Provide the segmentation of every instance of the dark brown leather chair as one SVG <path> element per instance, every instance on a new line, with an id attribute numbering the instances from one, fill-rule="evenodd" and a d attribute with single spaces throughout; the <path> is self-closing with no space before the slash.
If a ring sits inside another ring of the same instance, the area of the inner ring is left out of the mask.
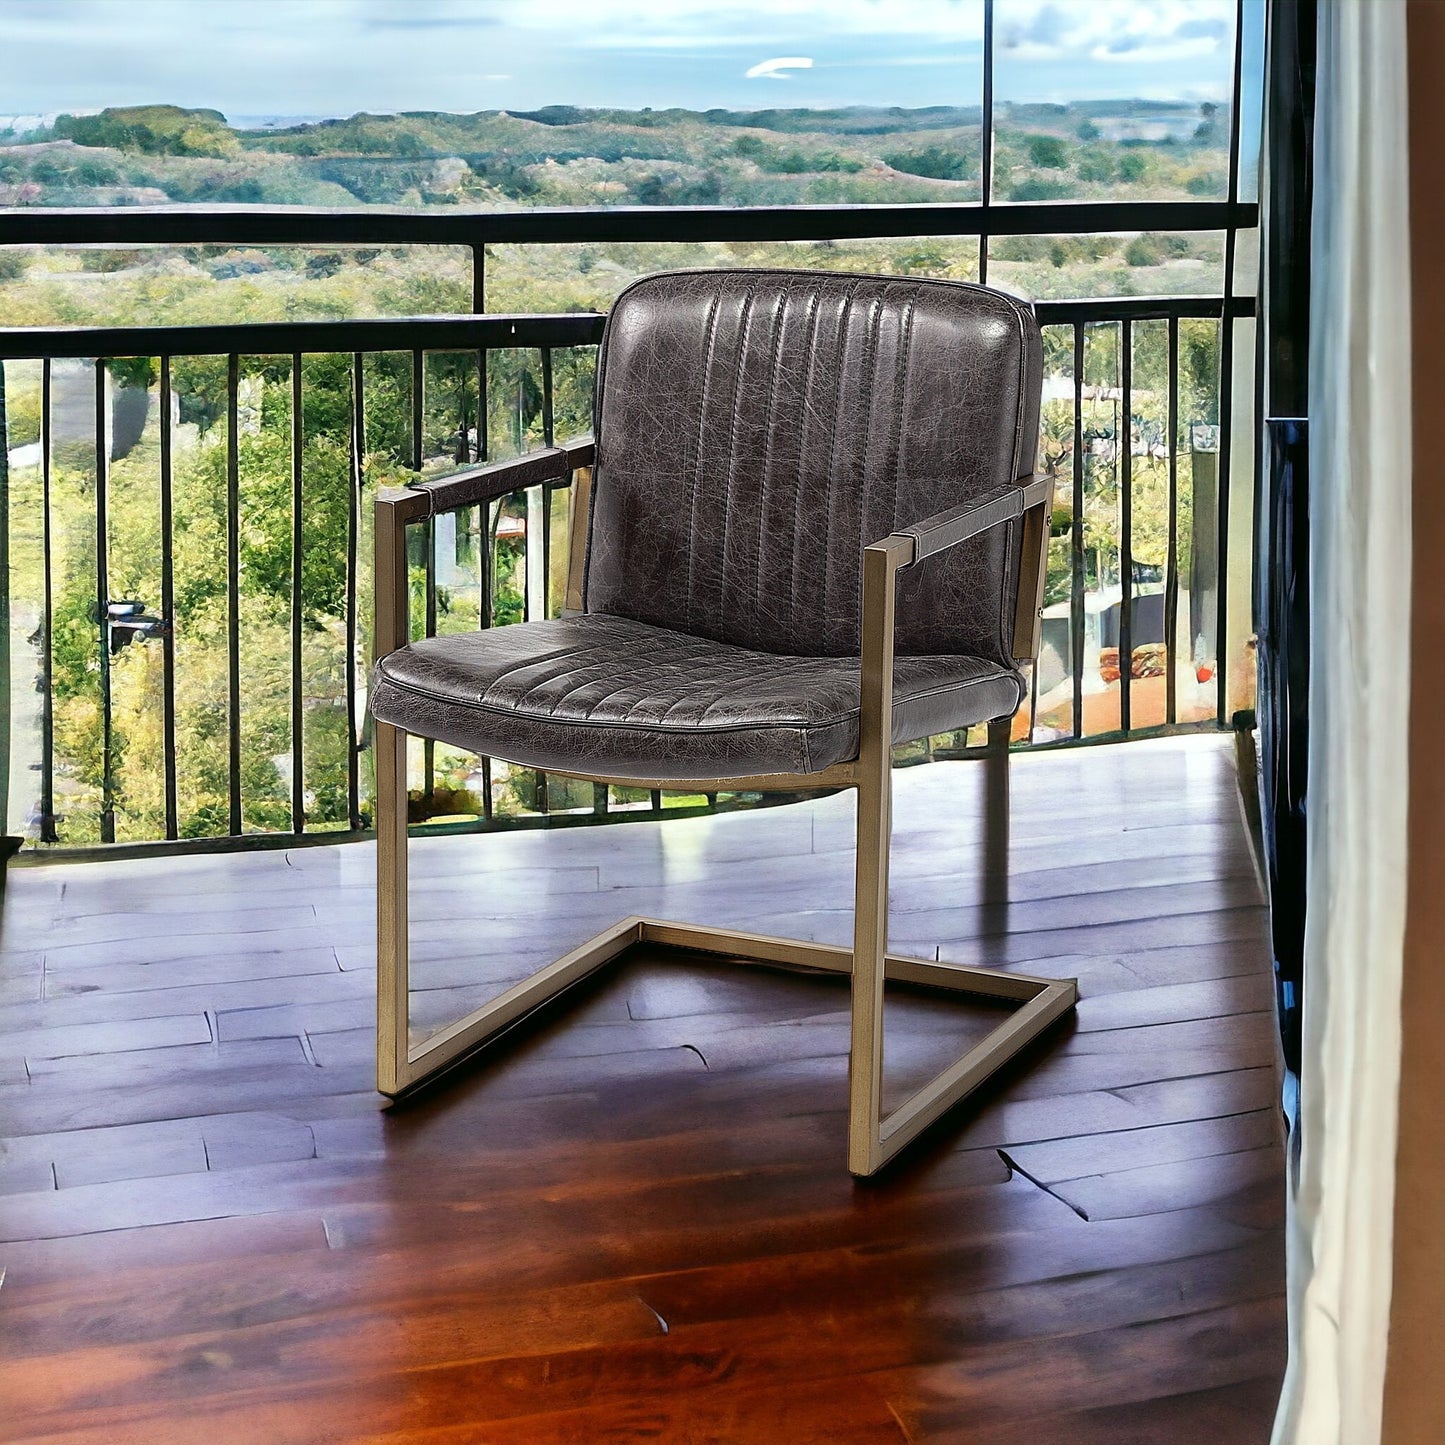
<path id="1" fill-rule="evenodd" d="M 1041 389 L 1040 335 L 1029 306 L 985 287 L 937 281 L 790 271 L 675 272 L 642 279 L 622 293 L 609 315 L 598 363 L 594 438 L 384 495 L 377 503 L 378 657 L 369 704 L 377 724 L 379 1089 L 392 1096 L 413 1087 L 641 940 L 743 959 L 852 974 L 849 1168 L 866 1176 L 1075 1004 L 1076 983 L 888 956 L 886 947 L 891 745 L 986 722 L 995 759 L 1007 759 L 1007 724 L 1025 694 L 1018 663 L 1035 657 L 1052 485 L 1032 479 Z M 610 783 L 695 790 L 858 788 L 855 940 L 851 949 L 631 917 L 421 1044 L 409 1043 L 406 926 L 406 735 L 418 734 L 520 764 Z M 573 473 L 576 506 L 568 616 L 407 643 L 405 525 Z M 886 1119 L 880 1113 L 884 977 L 1017 1001 L 1007 1021 Z"/>

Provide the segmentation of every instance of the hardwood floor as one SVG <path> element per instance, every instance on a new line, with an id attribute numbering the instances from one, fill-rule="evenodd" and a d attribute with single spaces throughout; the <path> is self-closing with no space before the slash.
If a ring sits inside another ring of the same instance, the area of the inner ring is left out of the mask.
<path id="1" fill-rule="evenodd" d="M 1081 978 L 1079 1014 L 878 1180 L 855 1184 L 845 1171 L 846 988 L 833 980 L 641 954 L 422 1099 L 386 1108 L 373 1082 L 370 847 L 12 869 L 0 947 L 0 1439 L 63 1442 L 720 1442 L 724 1445 L 921 1441 L 997 1445 L 1263 1444 L 1283 1371 L 1283 1167 L 1265 917 L 1241 822 L 1228 743 L 1196 737 L 1017 759 L 1010 905 L 978 904 L 977 766 L 944 763 L 898 772 L 893 948 Z M 415 843 L 416 1017 L 436 1025 L 621 915 L 640 912 L 846 941 L 852 801 L 846 797 L 708 819 Z M 895 1094 L 918 1083 L 997 1017 L 986 1008 L 890 989 L 887 1052 Z"/>

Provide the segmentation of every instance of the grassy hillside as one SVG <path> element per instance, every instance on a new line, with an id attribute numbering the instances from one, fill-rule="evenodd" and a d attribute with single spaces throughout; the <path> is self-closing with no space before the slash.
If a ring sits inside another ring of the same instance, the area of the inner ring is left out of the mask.
<path id="1" fill-rule="evenodd" d="M 589 110 L 561 105 L 526 113 L 368 115 L 265 131 L 237 131 L 218 112 L 150 105 L 58 118 L 52 128 L 0 145 L 0 205 L 146 204 L 162 201 L 328 205 L 457 205 L 762 204 L 970 200 L 979 195 L 979 114 L 976 108 L 713 111 Z M 995 137 L 995 193 L 1002 200 L 1219 196 L 1226 182 L 1225 127 L 1215 110 L 1130 101 L 1000 108 Z"/>

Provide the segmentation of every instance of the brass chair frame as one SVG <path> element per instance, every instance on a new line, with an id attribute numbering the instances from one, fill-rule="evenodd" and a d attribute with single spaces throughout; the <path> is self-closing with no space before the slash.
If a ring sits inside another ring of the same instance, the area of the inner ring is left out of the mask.
<path id="1" fill-rule="evenodd" d="M 896 577 L 907 566 L 994 526 L 1021 519 L 1020 582 L 1012 651 L 1020 662 L 1037 658 L 1053 482 L 1029 477 L 866 546 L 863 553 L 860 738 L 857 758 L 821 772 L 698 780 L 617 778 L 576 773 L 595 782 L 652 789 L 786 791 L 852 788 L 858 791 L 854 943 L 848 948 L 642 917 L 624 920 L 413 1047 L 409 1040 L 407 732 L 384 722 L 375 723 L 378 908 L 377 1062 L 379 1091 L 394 1098 L 435 1077 L 640 942 L 697 951 L 735 961 L 851 975 L 848 1167 L 857 1177 L 870 1175 L 1076 1005 L 1077 980 L 1040 978 L 1014 972 L 905 958 L 887 954 L 888 879 L 891 830 L 891 731 Z M 408 643 L 405 526 L 460 508 L 490 503 L 525 487 L 574 476 L 568 608 L 581 608 L 581 571 L 594 449 L 590 437 L 378 496 L 375 508 L 376 655 L 381 656 Z M 884 980 L 889 979 L 1017 1003 L 1004 1022 L 885 1117 L 881 1110 Z M 989 726 L 986 873 L 1007 879 L 1008 721 Z"/>

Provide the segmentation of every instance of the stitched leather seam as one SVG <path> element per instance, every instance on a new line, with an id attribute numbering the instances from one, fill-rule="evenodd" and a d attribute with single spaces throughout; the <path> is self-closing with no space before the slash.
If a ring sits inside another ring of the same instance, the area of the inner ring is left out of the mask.
<path id="1" fill-rule="evenodd" d="M 789 274 L 785 279 L 774 322 L 775 330 L 768 374 L 767 397 L 763 429 L 763 455 L 758 468 L 759 482 L 757 539 L 752 556 L 754 574 L 753 609 L 755 617 L 762 611 L 763 556 L 766 521 L 769 464 L 772 450 L 774 409 L 778 388 L 778 377 L 783 338 L 786 327 L 787 304 L 791 294 L 793 276 Z"/>
<path id="2" fill-rule="evenodd" d="M 552 705 L 549 715 L 553 715 L 578 692 L 611 672 L 618 680 L 643 678 L 650 672 L 661 675 L 662 680 L 669 673 L 690 682 L 696 682 L 698 673 L 689 666 L 698 658 L 706 656 L 706 650 L 695 647 L 689 650 L 676 649 L 673 657 L 661 660 L 654 656 L 639 663 L 629 671 L 618 672 L 616 659 L 605 654 L 592 666 L 593 675 L 568 688 Z M 595 709 L 630 690 L 625 684 L 604 693 L 591 704 Z M 648 689 L 643 689 L 642 696 L 646 695 Z"/>
<path id="3" fill-rule="evenodd" d="M 725 474 L 722 499 L 723 507 L 721 538 L 716 550 L 717 560 L 717 611 L 714 615 L 720 616 L 724 610 L 728 542 L 735 492 L 733 481 L 737 465 L 737 443 L 738 399 L 742 389 L 757 284 L 750 285 L 744 297 L 740 314 L 736 359 L 729 419 Z"/>
<path id="4" fill-rule="evenodd" d="M 825 632 L 824 643 L 832 641 L 826 635 L 828 624 L 834 615 L 830 605 L 833 544 L 833 495 L 837 470 L 837 442 L 846 372 L 845 349 L 856 296 L 862 284 L 861 277 L 848 292 L 840 319 L 838 341 L 835 350 L 837 368 L 829 440 L 829 462 L 822 515 L 824 534 L 822 553 L 823 579 L 820 620 Z"/>
<path id="5" fill-rule="evenodd" d="M 605 730 L 628 730 L 664 733 L 728 733 L 752 731 L 765 732 L 777 731 L 800 732 L 809 728 L 831 726 L 846 721 L 857 714 L 847 714 L 816 723 L 788 720 L 775 723 L 756 721 L 728 724 L 688 725 L 680 727 L 642 721 L 583 718 L 557 719 L 550 714 L 520 713 L 516 710 L 473 700 L 447 697 L 387 678 L 387 685 L 417 698 L 518 721 L 563 727 L 593 727 Z"/>
<path id="6" fill-rule="evenodd" d="M 706 427 L 708 392 L 716 346 L 716 325 L 721 296 L 721 288 L 714 292 L 710 301 L 706 326 L 705 357 L 698 411 L 698 421 L 692 449 L 692 484 L 689 502 L 689 545 L 687 551 L 687 577 L 684 594 L 685 613 L 689 624 L 693 621 L 693 592 L 695 548 L 690 542 L 697 536 L 697 506 L 701 483 L 703 438 Z"/>
<path id="7" fill-rule="evenodd" d="M 1016 480 L 1021 474 L 1024 417 L 1027 409 L 1027 381 L 1033 328 L 1028 324 L 1034 317 L 1032 306 L 1026 307 L 1005 293 L 999 293 L 1013 312 L 1019 335 L 1019 354 L 1014 443 L 1010 481 Z M 1019 548 L 1017 522 L 1004 524 L 1003 586 L 1000 591 L 998 643 L 1001 657 L 1011 657 L 1012 641 L 1008 634 L 1008 602 L 1011 594 L 1016 598 L 1017 583 L 1014 577 L 1014 560 Z"/>
<path id="8" fill-rule="evenodd" d="M 908 388 L 912 324 L 920 288 L 915 286 L 910 300 L 906 303 L 900 339 L 898 376 L 895 381 L 892 432 L 890 438 L 887 470 L 893 481 L 893 507 L 889 531 L 896 530 L 899 521 L 898 513 L 901 485 L 900 470 L 904 409 Z"/>
<path id="9" fill-rule="evenodd" d="M 677 733 L 721 733 L 745 731 L 799 731 L 820 730 L 847 724 L 860 715 L 857 708 L 825 718 L 809 721 L 781 720 L 777 722 L 755 721 L 724 724 L 689 723 L 681 726 L 623 719 L 570 718 L 558 719 L 551 713 L 524 712 L 517 708 L 440 694 L 382 673 L 383 681 L 389 686 L 419 699 L 524 721 L 568 727 L 596 727 L 606 729 L 626 729 Z M 960 692 L 981 684 L 1002 680 L 1003 673 L 972 678 L 895 698 L 893 708 L 895 712 L 905 704 L 929 699 L 953 691 Z"/>
<path id="10" fill-rule="evenodd" d="M 869 494 L 868 459 L 873 437 L 873 401 L 877 380 L 878 357 L 887 283 L 872 300 L 872 315 L 867 336 L 864 364 L 861 371 L 864 382 L 862 393 L 862 436 L 858 448 L 857 506 L 860 535 L 866 524 Z M 854 626 L 854 640 L 861 636 L 861 577 L 862 559 L 860 546 L 853 573 L 856 588 L 850 609 Z M 825 615 L 828 611 L 827 601 L 830 589 L 825 590 Z M 826 578 L 831 582 L 833 570 L 829 565 Z M 831 523 L 828 537 L 831 543 Z"/>
<path id="11" fill-rule="evenodd" d="M 791 642 L 797 623 L 797 552 L 799 533 L 799 515 L 803 485 L 806 450 L 806 434 L 800 432 L 798 440 L 798 465 L 793 491 L 793 510 L 792 525 L 789 535 L 789 556 L 788 577 L 789 591 L 785 634 Z M 807 369 L 803 379 L 802 404 L 804 415 L 812 407 L 814 370 L 818 360 L 816 341 L 820 318 L 819 289 L 815 288 L 809 300 L 809 318 L 806 351 Z"/>

